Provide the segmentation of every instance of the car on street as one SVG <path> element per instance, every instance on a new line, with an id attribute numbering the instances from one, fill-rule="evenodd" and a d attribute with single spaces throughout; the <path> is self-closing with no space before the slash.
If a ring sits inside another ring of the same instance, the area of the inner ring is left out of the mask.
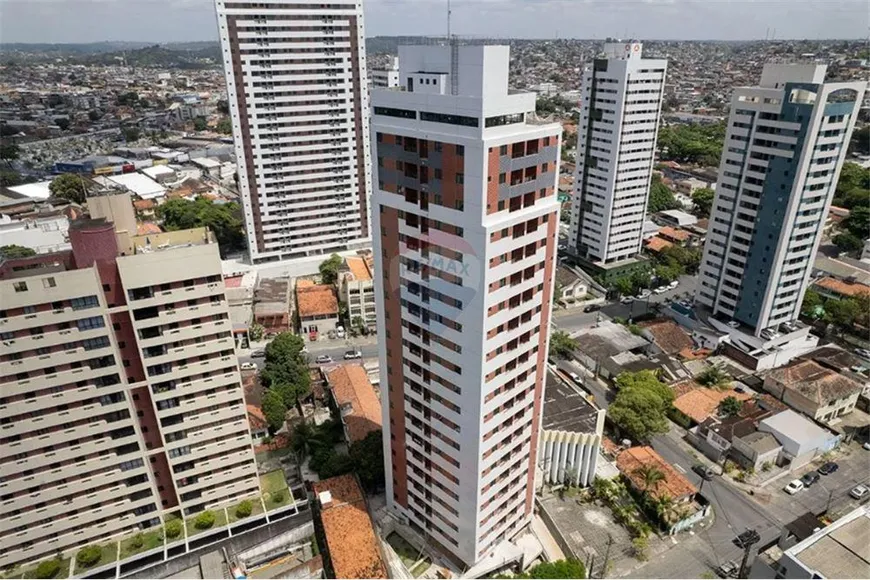
<path id="1" fill-rule="evenodd" d="M 805 488 L 809 488 L 820 479 L 820 475 L 815 472 L 809 472 L 800 478 L 801 482 Z"/>
<path id="2" fill-rule="evenodd" d="M 351 350 L 346 352 L 345 351 L 344 358 L 346 360 L 362 359 L 362 353 L 358 350 Z"/>
<path id="3" fill-rule="evenodd" d="M 568 248 L 569 247 L 565 244 L 559 244 L 557 248 L 559 252 L 560 251 L 566 251 Z"/>
<path id="4" fill-rule="evenodd" d="M 668 284 L 667 287 L 668 289 L 672 290 L 678 287 L 679 283 L 679 281 L 678 280 L 674 280 Z"/>
<path id="5" fill-rule="evenodd" d="M 737 328 L 740 326 L 740 322 L 732 320 L 733 321 L 728 322 L 728 326 L 732 328 Z"/>
<path id="6" fill-rule="evenodd" d="M 739 565 L 734 561 L 728 561 L 716 568 L 716 572 L 719 577 L 724 578 L 736 578 L 739 572 Z"/>
<path id="7" fill-rule="evenodd" d="M 327 355 L 319 355 L 315 358 L 315 362 L 319 364 L 324 364 L 331 363 L 333 359 L 332 358 L 331 356 Z"/>
<path id="8" fill-rule="evenodd" d="M 345 338 L 346 334 L 345 330 L 343 326 L 337 326 L 335 330 L 335 333 L 337 338 L 341 339 Z"/>
<path id="9" fill-rule="evenodd" d="M 258 367 L 256 363 L 248 361 L 241 363 L 240 367 L 242 371 L 243 370 L 257 370 Z"/>
<path id="10" fill-rule="evenodd" d="M 863 358 L 870 360 L 870 350 L 862 348 L 858 348 L 854 350 L 855 354 Z"/>
<path id="11" fill-rule="evenodd" d="M 584 308 L 584 312 L 587 313 L 593 312 L 601 310 L 601 305 L 597 304 L 590 304 L 592 305 L 588 305 Z"/>
<path id="12" fill-rule="evenodd" d="M 250 356 L 253 358 L 264 358 L 266 355 L 265 351 L 261 350 L 256 351 L 252 352 Z"/>
<path id="13" fill-rule="evenodd" d="M 866 442 L 865 442 L 862 447 L 866 450 L 870 451 L 870 441 Z"/>
<path id="14" fill-rule="evenodd" d="M 649 298 L 652 294 L 652 292 L 648 289 L 643 289 L 637 297 L 639 299 L 644 299 Z"/>
<path id="15" fill-rule="evenodd" d="M 661 294 L 665 293 L 668 289 L 668 287 L 666 286 L 660 286 L 656 288 L 652 291 L 656 294 Z"/>
<path id="16" fill-rule="evenodd" d="M 569 375 L 574 382 L 578 385 L 582 386 L 583 385 L 581 377 L 575 372 L 570 372 Z"/>
<path id="17" fill-rule="evenodd" d="M 805 488 L 804 485 L 799 479 L 795 479 L 787 484 L 783 489 L 787 493 L 790 495 L 793 495 Z"/>
<path id="18" fill-rule="evenodd" d="M 713 477 L 714 473 L 710 468 L 705 465 L 701 464 L 695 464 L 691 469 L 703 479 L 707 481 L 711 481 Z"/>
<path id="19" fill-rule="evenodd" d="M 818 469 L 818 473 L 826 476 L 831 474 L 837 471 L 839 467 L 837 463 L 833 462 L 827 462 Z"/>
<path id="20" fill-rule="evenodd" d="M 635 298 L 631 296 L 625 296 L 620 299 L 620 303 L 625 304 L 629 304 L 635 300 Z"/>
<path id="21" fill-rule="evenodd" d="M 870 489 L 867 485 L 861 484 L 850 490 L 849 495 L 853 498 L 857 500 L 861 500 L 870 495 Z"/>

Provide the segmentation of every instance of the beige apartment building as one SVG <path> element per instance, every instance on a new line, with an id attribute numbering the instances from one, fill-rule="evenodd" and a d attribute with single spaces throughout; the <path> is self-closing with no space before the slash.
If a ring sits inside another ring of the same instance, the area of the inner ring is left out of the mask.
<path id="1" fill-rule="evenodd" d="M 74 552 L 78 547 L 160 524 L 165 514 L 178 512 L 185 516 L 260 493 L 217 245 L 206 228 L 131 238 L 123 245 L 112 223 L 101 219 L 74 221 L 70 229 L 71 251 L 0 262 L 0 550 L 0 569 Z M 119 246 L 133 249 L 124 256 Z"/>

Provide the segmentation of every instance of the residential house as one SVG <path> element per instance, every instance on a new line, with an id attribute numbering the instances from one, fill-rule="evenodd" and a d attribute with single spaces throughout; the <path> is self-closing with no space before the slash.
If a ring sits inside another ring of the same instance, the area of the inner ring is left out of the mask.
<path id="1" fill-rule="evenodd" d="M 734 437 L 731 442 L 731 457 L 745 469 L 751 469 L 758 472 L 765 464 L 774 465 L 782 451 L 782 446 L 771 433 L 754 431 L 746 435 Z"/>
<path id="2" fill-rule="evenodd" d="M 571 268 L 559 265 L 556 269 L 555 277 L 557 291 L 561 293 L 556 298 L 567 305 L 572 304 L 586 297 L 588 290 L 588 285 L 581 275 Z"/>
<path id="3" fill-rule="evenodd" d="M 617 455 L 616 467 L 626 479 L 631 487 L 641 493 L 646 493 L 652 500 L 661 500 L 666 497 L 672 502 L 672 518 L 669 522 L 670 528 L 668 532 L 672 534 L 692 526 L 703 519 L 709 512 L 709 505 L 702 497 L 698 496 L 698 489 L 686 478 L 649 446 L 628 448 Z M 655 469 L 663 475 L 663 479 L 648 487 L 644 475 L 645 469 Z"/>
<path id="4" fill-rule="evenodd" d="M 584 329 L 574 337 L 578 346 L 574 354 L 578 361 L 594 373 L 602 373 L 606 378 L 611 376 L 611 372 L 605 369 L 605 365 L 611 357 L 624 353 L 636 354 L 644 350 L 649 346 L 649 342 L 644 338 L 633 334 L 624 326 L 608 321 L 603 321 L 594 328 Z"/>
<path id="5" fill-rule="evenodd" d="M 863 298 L 867 299 L 870 295 L 870 286 L 859 282 L 847 280 L 841 280 L 831 277 L 824 277 L 814 282 L 813 287 L 821 296 L 832 299 L 839 300 L 845 298 Z"/>
<path id="6" fill-rule="evenodd" d="M 253 405 L 248 404 L 246 407 L 252 440 L 254 445 L 260 444 L 264 438 L 268 436 L 268 423 L 261 409 Z"/>
<path id="7" fill-rule="evenodd" d="M 771 415 L 771 412 L 765 409 L 755 400 L 742 399 L 743 403 L 737 414 L 732 416 L 721 416 L 718 411 L 718 402 L 715 410 L 711 411 L 706 418 L 688 431 L 687 440 L 707 457 L 712 460 L 718 462 L 724 460 L 730 453 L 734 438 L 746 436 L 756 431 L 759 420 Z M 691 409 L 696 413 L 695 419 L 700 417 L 699 409 L 714 402 L 717 398 L 704 396 L 695 398 L 699 402 L 699 406 Z M 691 396 L 682 397 L 681 405 L 684 409 L 689 409 L 692 400 Z M 674 420 L 684 419 L 686 415 L 680 411 L 675 411 Z M 725 396 L 735 396 L 739 401 L 744 395 L 737 397 L 732 393 L 725 394 L 720 400 L 724 400 Z"/>
<path id="8" fill-rule="evenodd" d="M 357 364 L 345 364 L 327 373 L 327 383 L 332 394 L 333 400 L 340 414 L 346 441 L 351 444 L 363 439 L 371 432 L 380 430 L 382 426 L 382 413 L 380 401 L 363 367 Z"/>
<path id="9" fill-rule="evenodd" d="M 758 431 L 772 434 L 782 446 L 782 452 L 778 461 L 779 465 L 789 465 L 790 469 L 798 468 L 810 462 L 817 456 L 834 449 L 839 443 L 840 439 L 832 433 L 822 428 L 808 419 L 791 410 L 786 410 L 761 420 L 758 425 Z"/>
<path id="10" fill-rule="evenodd" d="M 264 279 L 260 280 L 254 292 L 253 302 L 254 322 L 262 326 L 267 334 L 285 332 L 291 328 L 290 319 L 290 282 L 289 278 Z"/>
<path id="11" fill-rule="evenodd" d="M 339 307 L 334 288 L 330 285 L 320 285 L 308 280 L 298 280 L 296 286 L 296 299 L 300 328 L 300 332 L 309 334 L 310 340 L 316 340 L 319 335 L 335 330 L 339 321 Z"/>
<path id="12" fill-rule="evenodd" d="M 662 238 L 657 236 L 655 236 L 645 240 L 644 245 L 645 249 L 656 254 L 667 248 L 671 247 L 675 244 Z"/>
<path id="13" fill-rule="evenodd" d="M 387 571 L 384 564 L 378 538 L 375 533 L 362 490 L 354 475 L 349 474 L 323 480 L 313 484 L 313 490 L 317 498 L 317 508 L 330 561 L 335 578 L 388 578 Z"/>
<path id="14" fill-rule="evenodd" d="M 142 219 L 151 219 L 155 216 L 158 205 L 154 199 L 141 199 L 133 202 L 133 206 L 138 217 Z"/>
<path id="15" fill-rule="evenodd" d="M 671 243 L 682 246 L 686 245 L 692 240 L 692 235 L 687 231 L 669 226 L 664 226 L 658 232 L 658 236 Z"/>
<path id="16" fill-rule="evenodd" d="M 668 319 L 661 319 L 652 321 L 642 322 L 638 325 L 642 328 L 642 335 L 653 343 L 652 350 L 661 352 L 672 356 L 677 355 L 686 349 L 690 350 L 694 347 L 694 343 L 690 335 L 685 332 L 682 328 L 673 321 Z"/>
<path id="17" fill-rule="evenodd" d="M 373 277 L 373 259 L 371 255 L 346 258 L 341 270 L 338 275 L 338 288 L 341 301 L 347 305 L 348 317 L 352 325 L 358 320 L 366 327 L 374 327 L 376 323 L 375 296 Z"/>
<path id="18" fill-rule="evenodd" d="M 803 360 L 781 368 L 772 370 L 765 376 L 763 386 L 765 390 L 791 407 L 818 421 L 827 423 L 840 416 L 850 413 L 855 407 L 863 388 L 862 384 L 839 373 L 824 367 L 812 360 Z"/>
<path id="19" fill-rule="evenodd" d="M 740 401 L 746 401 L 752 397 L 747 394 L 738 392 L 730 389 L 726 390 L 704 387 L 699 387 L 688 391 L 676 397 L 673 403 L 673 407 L 677 415 L 674 420 L 687 427 L 700 424 L 712 416 L 718 416 L 718 409 L 721 403 L 728 397 L 732 397 Z"/>

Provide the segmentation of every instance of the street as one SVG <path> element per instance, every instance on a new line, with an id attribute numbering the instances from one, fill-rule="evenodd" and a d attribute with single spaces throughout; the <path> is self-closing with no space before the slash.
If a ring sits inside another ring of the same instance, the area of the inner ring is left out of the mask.
<path id="1" fill-rule="evenodd" d="M 669 300 L 674 300 L 686 297 L 690 298 L 694 295 L 697 282 L 697 276 L 691 275 L 684 275 L 679 278 L 679 285 L 674 289 L 668 290 L 661 294 L 651 294 L 647 299 L 636 299 L 627 304 L 623 304 L 619 301 L 607 304 L 603 307 L 601 311 L 611 318 L 619 317 L 627 320 L 634 317 L 646 314 L 653 304 L 661 304 Z"/>

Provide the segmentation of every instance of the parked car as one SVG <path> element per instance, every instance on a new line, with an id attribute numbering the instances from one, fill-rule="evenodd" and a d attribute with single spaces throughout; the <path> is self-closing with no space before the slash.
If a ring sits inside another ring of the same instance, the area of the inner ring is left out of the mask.
<path id="1" fill-rule="evenodd" d="M 805 488 L 809 488 L 820 479 L 819 473 L 814 472 L 809 472 L 800 478 L 800 480 L 803 484 Z"/>
<path id="2" fill-rule="evenodd" d="M 737 328 L 740 326 L 740 322 L 733 320 L 729 322 L 728 321 L 728 326 L 732 328 Z"/>
<path id="3" fill-rule="evenodd" d="M 597 304 L 589 304 L 591 305 L 587 305 L 584 309 L 584 312 L 588 313 L 598 311 L 601 309 L 601 305 Z"/>
<path id="4" fill-rule="evenodd" d="M 833 462 L 827 462 L 818 469 L 818 473 L 826 476 L 831 474 L 837 471 L 839 467 L 837 463 Z"/>
<path id="5" fill-rule="evenodd" d="M 256 370 L 258 367 L 256 363 L 248 361 L 241 363 L 240 367 L 242 371 L 243 370 Z"/>
<path id="6" fill-rule="evenodd" d="M 362 353 L 358 350 L 351 350 L 346 352 L 345 351 L 344 358 L 346 360 L 362 359 Z"/>
<path id="7" fill-rule="evenodd" d="M 575 372 L 570 372 L 569 375 L 574 382 L 578 385 L 582 386 L 583 385 L 581 377 Z"/>
<path id="8" fill-rule="evenodd" d="M 345 338 L 346 334 L 345 330 L 343 326 L 337 326 L 335 330 L 335 333 L 337 338 L 341 339 Z"/>
<path id="9" fill-rule="evenodd" d="M 805 488 L 804 485 L 799 479 L 795 479 L 789 483 L 783 488 L 785 492 L 789 494 L 789 495 L 793 495 Z"/>
<path id="10" fill-rule="evenodd" d="M 652 292 L 648 289 L 643 289 L 638 296 L 639 299 L 644 299 L 649 298 L 652 294 Z"/>
<path id="11" fill-rule="evenodd" d="M 870 360 L 870 350 L 862 348 L 858 348 L 854 350 L 855 354 L 863 358 Z"/>
<path id="12" fill-rule="evenodd" d="M 870 451 L 870 441 L 863 443 L 863 448 L 866 450 Z"/>
<path id="13" fill-rule="evenodd" d="M 695 464 L 691 469 L 703 479 L 707 481 L 711 481 L 714 474 L 712 470 L 705 465 L 701 464 Z"/>
<path id="14" fill-rule="evenodd" d="M 264 358 L 266 355 L 265 351 L 261 350 L 257 351 L 252 352 L 250 356 L 253 358 Z"/>
<path id="15" fill-rule="evenodd" d="M 319 364 L 324 364 L 331 363 L 333 360 L 331 356 L 327 355 L 320 355 L 315 358 L 315 362 Z"/>
<path id="16" fill-rule="evenodd" d="M 668 287 L 666 286 L 660 286 L 655 288 L 653 291 L 656 294 L 661 294 L 665 293 L 668 289 Z"/>
<path id="17" fill-rule="evenodd" d="M 559 252 L 560 251 L 566 251 L 568 248 L 569 247 L 565 244 L 559 244 L 557 248 Z"/>
<path id="18" fill-rule="evenodd" d="M 849 493 L 850 497 L 859 500 L 863 499 L 870 494 L 870 488 L 866 485 L 862 484 L 853 488 Z"/>
<path id="19" fill-rule="evenodd" d="M 679 282 L 678 280 L 674 280 L 668 284 L 667 287 L 667 288 L 672 290 L 673 289 L 677 288 L 679 284 Z"/>
<path id="20" fill-rule="evenodd" d="M 727 561 L 717 568 L 716 571 L 717 575 L 722 578 L 736 578 L 739 572 L 739 565 L 734 561 Z"/>
<path id="21" fill-rule="evenodd" d="M 629 304 L 635 300 L 635 298 L 631 296 L 624 296 L 620 299 L 620 303 L 625 304 Z"/>

